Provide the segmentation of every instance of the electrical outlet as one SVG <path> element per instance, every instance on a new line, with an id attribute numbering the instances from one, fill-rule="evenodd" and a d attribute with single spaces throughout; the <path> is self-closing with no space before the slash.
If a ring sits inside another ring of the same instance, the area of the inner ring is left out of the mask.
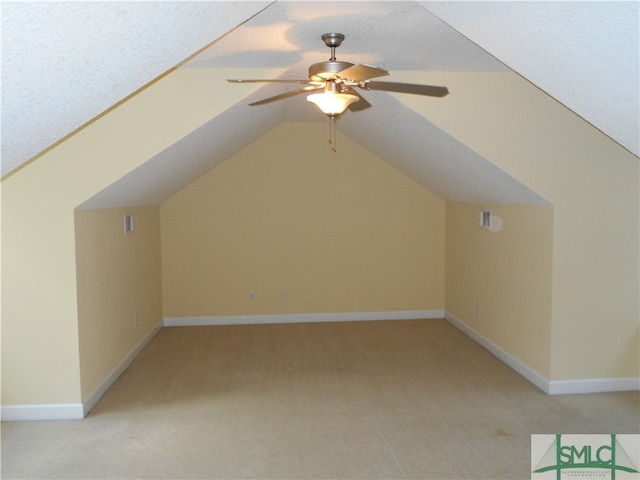
<path id="1" fill-rule="evenodd" d="M 480 315 L 480 306 L 478 303 L 476 306 L 476 317 L 479 317 Z"/>
<path id="2" fill-rule="evenodd" d="M 256 292 L 252 290 L 252 291 L 249 292 L 249 300 L 253 302 L 256 301 Z"/>
<path id="3" fill-rule="evenodd" d="M 288 301 L 289 299 L 289 292 L 287 291 L 283 291 L 282 293 L 282 297 L 283 301 Z"/>
<path id="4" fill-rule="evenodd" d="M 137 328 L 139 327 L 139 318 L 138 314 L 135 314 L 134 317 L 134 327 Z"/>

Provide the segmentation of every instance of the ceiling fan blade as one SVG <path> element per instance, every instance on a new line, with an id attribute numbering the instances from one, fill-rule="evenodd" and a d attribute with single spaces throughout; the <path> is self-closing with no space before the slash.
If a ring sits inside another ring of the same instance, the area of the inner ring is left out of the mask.
<path id="1" fill-rule="evenodd" d="M 373 78 L 389 75 L 389 72 L 378 67 L 362 64 L 354 65 L 343 70 L 336 74 L 341 78 L 357 82 Z"/>
<path id="2" fill-rule="evenodd" d="M 293 96 L 307 92 L 311 92 L 317 90 L 324 89 L 324 84 L 319 86 L 310 86 L 300 89 L 287 92 L 274 96 L 263 99 L 252 103 L 248 106 L 254 106 L 261 105 Z"/>
<path id="3" fill-rule="evenodd" d="M 316 82 L 308 80 L 299 80 L 277 79 L 227 79 L 227 82 L 232 83 L 288 83 L 305 84 L 316 85 L 322 82 Z"/>
<path id="4" fill-rule="evenodd" d="M 405 93 L 429 96 L 438 97 L 445 97 L 449 92 L 447 88 L 448 87 L 413 84 L 390 82 L 361 82 L 358 86 L 366 90 L 377 90 L 401 93 Z"/>
<path id="5" fill-rule="evenodd" d="M 360 94 L 351 88 L 342 90 L 342 93 L 347 93 L 355 95 L 359 97 L 359 101 L 355 102 L 351 104 L 347 107 L 349 110 L 354 112 L 363 110 L 373 106 Z"/>

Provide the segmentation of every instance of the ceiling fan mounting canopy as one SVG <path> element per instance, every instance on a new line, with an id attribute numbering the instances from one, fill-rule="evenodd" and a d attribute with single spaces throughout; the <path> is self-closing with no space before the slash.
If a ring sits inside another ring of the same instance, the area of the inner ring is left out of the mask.
<path id="1" fill-rule="evenodd" d="M 327 47 L 334 48 L 339 47 L 345 38 L 344 34 L 338 33 L 324 33 L 321 37 Z"/>
<path id="2" fill-rule="evenodd" d="M 321 37 L 327 47 L 331 48 L 331 56 L 329 61 L 316 63 L 309 67 L 309 80 L 320 81 L 335 78 L 338 73 L 353 65 L 352 63 L 336 61 L 335 54 L 335 48 L 339 47 L 345 38 L 344 34 L 338 33 L 325 33 Z"/>

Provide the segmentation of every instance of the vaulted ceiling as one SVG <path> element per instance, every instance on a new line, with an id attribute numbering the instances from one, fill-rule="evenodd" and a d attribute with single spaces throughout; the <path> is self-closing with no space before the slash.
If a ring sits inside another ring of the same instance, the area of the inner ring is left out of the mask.
<path id="1" fill-rule="evenodd" d="M 389 80 L 405 81 L 419 73 L 431 83 L 473 81 L 476 74 L 516 74 L 522 82 L 530 82 L 628 150 L 638 156 L 639 106 L 638 2 L 215 2 L 2 2 L 2 176 L 6 176 L 89 122 L 99 122 L 100 116 L 153 81 L 160 82 L 175 69 L 278 70 L 280 78 L 306 78 L 308 65 L 328 59 L 328 50 L 319 38 L 324 33 L 337 30 L 347 37 L 337 52 L 338 60 L 382 66 L 393 73 Z M 462 201 L 500 201 L 522 203 L 545 203 L 544 199 L 504 173 L 413 108 L 411 102 L 441 102 L 437 108 L 447 108 L 449 98 L 407 100 L 404 95 L 368 91 L 363 94 L 374 107 L 360 112 L 348 112 L 337 122 L 339 130 L 446 199 Z M 283 121 L 324 121 L 321 113 L 301 96 L 258 107 L 248 107 L 249 102 L 297 87 L 269 84 L 254 90 L 246 99 L 211 120 L 86 202 L 85 208 L 158 203 Z"/>

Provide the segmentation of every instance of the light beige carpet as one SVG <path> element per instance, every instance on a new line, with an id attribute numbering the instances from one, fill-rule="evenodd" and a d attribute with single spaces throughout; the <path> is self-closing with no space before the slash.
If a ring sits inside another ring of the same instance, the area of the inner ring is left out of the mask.
<path id="1" fill-rule="evenodd" d="M 638 392 L 555 396 L 546 395 L 443 320 L 163 328 L 85 420 L 2 423 L 2 478 L 77 478 L 338 479 L 530 478 L 530 434 L 535 433 L 640 433 L 640 398 Z"/>

